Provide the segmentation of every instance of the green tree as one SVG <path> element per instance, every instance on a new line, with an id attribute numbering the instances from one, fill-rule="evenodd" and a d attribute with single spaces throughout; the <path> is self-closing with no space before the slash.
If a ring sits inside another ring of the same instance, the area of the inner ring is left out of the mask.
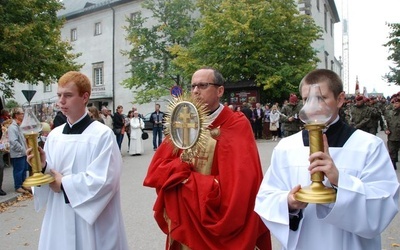
<path id="1" fill-rule="evenodd" d="M 21 107 L 21 106 L 16 100 L 12 99 L 11 99 L 7 101 L 5 105 L 6 108 L 10 110 L 13 108 L 17 107 Z"/>
<path id="2" fill-rule="evenodd" d="M 315 68 L 317 63 L 316 52 L 311 46 L 312 42 L 319 38 L 321 29 L 316 25 L 311 17 L 299 14 L 295 2 L 290 0 L 197 0 L 201 15 L 200 28 L 196 31 L 189 48 L 175 46 L 172 52 L 177 56 L 174 60 L 174 64 L 188 75 L 201 66 L 212 66 L 219 69 L 229 82 L 252 81 L 270 93 L 271 97 L 279 97 L 298 90 L 299 81 L 306 73 Z"/>
<path id="3" fill-rule="evenodd" d="M 393 61 L 395 66 L 393 67 L 390 66 L 390 72 L 386 74 L 383 78 L 387 80 L 390 83 L 395 83 L 396 85 L 400 85 L 400 23 L 391 23 L 387 24 L 391 30 L 388 38 L 390 39 L 384 46 L 389 48 L 390 56 L 386 59 Z"/>
<path id="4" fill-rule="evenodd" d="M 151 11 L 152 15 L 151 20 L 156 24 L 150 27 L 147 22 L 151 17 L 144 17 L 143 12 L 138 12 L 132 19 L 128 19 L 129 27 L 125 27 L 128 33 L 127 39 L 132 46 L 132 50 L 128 51 L 122 51 L 122 54 L 128 56 L 130 60 L 130 69 L 131 77 L 123 81 L 122 85 L 127 88 L 132 89 L 136 96 L 135 103 L 146 103 L 158 99 L 163 96 L 167 95 L 171 87 L 175 85 L 181 85 L 183 79 L 179 72 L 171 63 L 175 56 L 170 52 L 172 47 L 179 46 L 184 48 L 188 46 L 194 31 L 198 25 L 194 15 L 195 6 L 192 0 L 145 0 L 142 4 L 143 8 Z"/>
<path id="5" fill-rule="evenodd" d="M 62 2 L 55 0 L 14 0 L 12 1 L 1 1 L 0 8 L 0 89 L 6 97 L 12 97 L 13 93 L 12 89 L 15 81 L 32 84 L 37 84 L 42 81 L 45 84 L 50 84 L 57 80 L 61 75 L 70 70 L 77 70 L 82 66 L 76 64 L 74 60 L 78 55 L 71 54 L 72 48 L 69 43 L 62 41 L 60 30 L 65 21 L 57 17 L 57 11 L 63 7 Z"/>

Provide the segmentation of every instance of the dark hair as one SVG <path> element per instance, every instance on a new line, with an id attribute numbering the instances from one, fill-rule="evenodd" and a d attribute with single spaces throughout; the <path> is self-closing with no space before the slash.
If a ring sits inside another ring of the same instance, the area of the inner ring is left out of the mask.
<path id="1" fill-rule="evenodd" d="M 336 99 L 343 91 L 343 84 L 338 74 L 337 74 L 333 71 L 326 69 L 316 69 L 307 74 L 301 81 L 299 88 L 300 93 L 301 93 L 302 87 L 304 84 L 308 84 L 308 85 L 325 82 L 327 83 L 329 88 L 333 93 Z"/>
<path id="2" fill-rule="evenodd" d="M 215 84 L 219 85 L 224 86 L 225 82 L 225 80 L 221 73 L 216 69 L 211 67 L 204 67 L 200 69 L 205 69 L 212 70 L 214 74 L 214 84 Z"/>

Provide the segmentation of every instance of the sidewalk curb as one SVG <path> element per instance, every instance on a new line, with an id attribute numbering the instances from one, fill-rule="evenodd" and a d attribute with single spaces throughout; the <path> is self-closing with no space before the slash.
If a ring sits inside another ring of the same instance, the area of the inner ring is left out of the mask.
<path id="1" fill-rule="evenodd" d="M 4 203 L 13 202 L 13 201 L 17 200 L 18 197 L 22 195 L 22 194 L 13 193 L 13 194 L 0 197 L 0 204 Z"/>

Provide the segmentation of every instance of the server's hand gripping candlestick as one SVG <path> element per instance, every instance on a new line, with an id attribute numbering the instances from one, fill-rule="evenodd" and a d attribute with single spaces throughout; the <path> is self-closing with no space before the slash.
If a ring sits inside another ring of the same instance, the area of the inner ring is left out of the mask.
<path id="1" fill-rule="evenodd" d="M 37 186 L 50 183 L 54 181 L 54 179 L 51 175 L 42 173 L 42 166 L 40 156 L 38 149 L 38 137 L 41 130 L 42 126 L 38 119 L 36 117 L 31 107 L 27 107 L 24 112 L 24 118 L 20 126 L 21 130 L 22 130 L 27 142 L 28 147 L 32 149 L 33 157 L 29 163 L 31 164 L 33 174 L 25 179 L 23 186 L 26 187 Z"/>
<path id="2" fill-rule="evenodd" d="M 300 119 L 305 123 L 305 127 L 309 133 L 309 140 L 310 154 L 324 150 L 322 131 L 326 126 L 326 123 L 332 118 L 332 111 L 326 103 L 323 98 L 318 84 L 312 84 L 309 89 L 309 93 L 305 104 L 299 114 Z M 317 172 L 311 175 L 311 180 L 312 182 L 310 186 L 304 187 L 298 191 L 295 195 L 296 200 L 308 203 L 318 203 L 318 204 L 335 202 L 336 198 L 336 192 L 333 188 L 327 187 L 322 183 L 324 179 L 324 172 Z"/>

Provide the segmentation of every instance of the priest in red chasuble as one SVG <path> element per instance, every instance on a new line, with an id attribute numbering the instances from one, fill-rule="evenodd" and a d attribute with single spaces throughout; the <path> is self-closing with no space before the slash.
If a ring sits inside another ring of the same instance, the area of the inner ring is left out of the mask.
<path id="1" fill-rule="evenodd" d="M 265 249 L 272 249 L 270 235 L 268 230 L 254 211 L 255 200 L 263 175 L 257 148 L 249 121 L 241 112 L 234 112 L 219 103 L 224 91 L 224 78 L 217 70 L 210 68 L 202 68 L 193 74 L 191 84 L 192 98 L 205 104 L 210 125 L 206 131 L 208 137 L 206 145 L 201 153 L 197 154 L 189 162 L 181 156 L 183 150 L 176 150 L 171 139 L 168 135 L 155 153 L 143 185 L 155 188 L 158 195 L 154 207 L 156 221 L 162 230 L 167 234 L 166 249 L 238 249 L 242 250 Z"/>

